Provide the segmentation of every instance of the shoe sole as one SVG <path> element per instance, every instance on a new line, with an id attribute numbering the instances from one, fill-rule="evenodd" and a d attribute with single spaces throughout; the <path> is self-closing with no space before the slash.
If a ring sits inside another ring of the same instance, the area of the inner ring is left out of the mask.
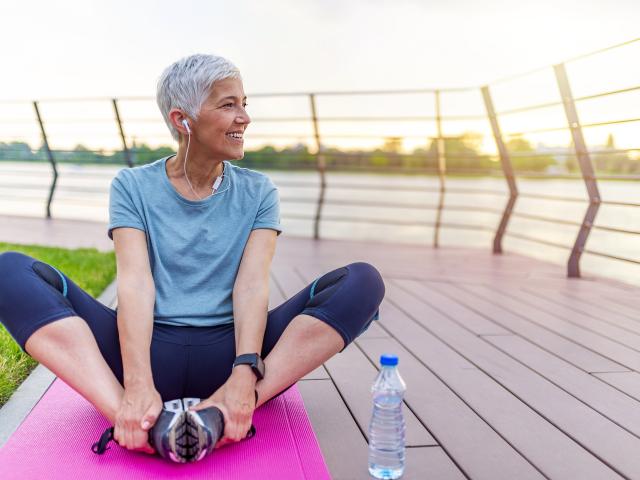
<path id="1" fill-rule="evenodd" d="M 191 438 L 195 439 L 195 444 L 193 452 L 193 459 L 190 461 L 199 461 L 206 455 L 211 442 L 210 435 L 207 428 L 206 428 L 201 419 L 195 412 L 188 411 L 184 413 L 186 417 L 185 424 Z"/>
<path id="2" fill-rule="evenodd" d="M 211 441 L 209 432 L 198 415 L 187 409 L 200 402 L 200 399 L 194 398 L 185 398 L 182 405 L 175 403 L 175 401 L 166 403 L 165 408 L 180 413 L 173 418 L 168 430 L 167 436 L 169 451 L 169 456 L 171 460 L 177 463 L 182 463 L 195 462 L 201 460 L 206 454 Z"/>

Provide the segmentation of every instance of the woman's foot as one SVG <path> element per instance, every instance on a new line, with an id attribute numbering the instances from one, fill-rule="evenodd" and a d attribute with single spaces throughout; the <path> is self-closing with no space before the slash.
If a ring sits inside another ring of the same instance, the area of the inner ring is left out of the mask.
<path id="1" fill-rule="evenodd" d="M 191 442 L 186 435 L 185 418 L 185 410 L 181 399 L 164 402 L 164 407 L 159 416 L 155 424 L 149 431 L 149 443 L 156 451 L 162 457 L 175 462 L 182 463 L 188 462 L 191 455 Z"/>
<path id="2" fill-rule="evenodd" d="M 202 458 L 211 452 L 220 438 L 221 438 L 224 432 L 224 420 L 222 412 L 216 407 L 211 407 L 197 411 L 190 410 L 186 412 L 186 422 L 190 435 L 194 436 L 197 440 L 197 444 L 200 451 L 199 456 L 196 461 Z M 200 399 L 187 399 L 197 401 L 191 405 L 199 403 Z"/>
<path id="3" fill-rule="evenodd" d="M 185 398 L 165 402 L 164 407 L 156 423 L 149 433 L 149 443 L 162 457 L 177 463 L 193 462 L 198 461 L 212 451 L 224 430 L 224 422 L 222 413 L 218 408 L 212 407 L 196 412 L 188 409 L 199 403 L 201 399 L 193 398 Z"/>

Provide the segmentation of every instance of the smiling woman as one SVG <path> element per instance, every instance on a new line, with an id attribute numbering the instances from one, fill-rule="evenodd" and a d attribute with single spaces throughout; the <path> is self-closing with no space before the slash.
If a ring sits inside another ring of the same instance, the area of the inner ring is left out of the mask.
<path id="1" fill-rule="evenodd" d="M 111 437 L 125 448 L 158 454 L 177 462 L 196 462 L 216 447 L 245 438 L 251 430 L 252 414 L 257 407 L 276 396 L 345 347 L 371 324 L 384 294 L 384 283 L 374 266 L 355 262 L 326 273 L 276 308 L 268 312 L 269 272 L 277 237 L 281 233 L 278 191 L 268 175 L 231 164 L 243 158 L 243 137 L 250 120 L 246 112 L 246 98 L 239 72 L 228 60 L 212 55 L 196 55 L 177 61 L 164 72 L 158 84 L 158 104 L 171 133 L 178 142 L 177 153 L 143 166 L 121 170 L 111 183 L 109 236 L 113 238 L 117 265 L 118 311 L 101 306 L 61 272 L 16 252 L 0 255 L 0 320 L 30 355 L 41 362 L 86 398 L 114 424 L 95 445 L 95 453 L 103 453 Z"/>

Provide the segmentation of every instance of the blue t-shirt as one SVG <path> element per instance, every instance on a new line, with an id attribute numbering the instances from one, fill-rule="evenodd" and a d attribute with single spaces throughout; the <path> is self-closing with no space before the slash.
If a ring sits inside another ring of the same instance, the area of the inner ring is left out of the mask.
<path id="1" fill-rule="evenodd" d="M 281 234 L 278 191 L 270 179 L 264 174 L 224 162 L 224 178 L 215 195 L 199 201 L 186 200 L 175 190 L 166 173 L 166 157 L 147 165 L 121 170 L 112 181 L 110 192 L 110 219 L 108 235 L 112 239 L 112 229 L 120 227 L 130 227 L 145 231 L 150 262 L 156 292 L 154 319 L 157 323 L 182 326 L 212 326 L 233 322 L 232 291 L 246 243 L 252 230 L 263 228 L 275 230 Z"/>

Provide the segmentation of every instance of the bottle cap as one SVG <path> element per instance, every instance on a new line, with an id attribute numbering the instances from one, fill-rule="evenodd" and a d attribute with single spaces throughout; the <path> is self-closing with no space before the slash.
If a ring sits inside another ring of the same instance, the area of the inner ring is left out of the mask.
<path id="1" fill-rule="evenodd" d="M 398 364 L 398 356 L 393 354 L 382 354 L 380 358 L 380 364 L 383 366 L 394 366 Z"/>

